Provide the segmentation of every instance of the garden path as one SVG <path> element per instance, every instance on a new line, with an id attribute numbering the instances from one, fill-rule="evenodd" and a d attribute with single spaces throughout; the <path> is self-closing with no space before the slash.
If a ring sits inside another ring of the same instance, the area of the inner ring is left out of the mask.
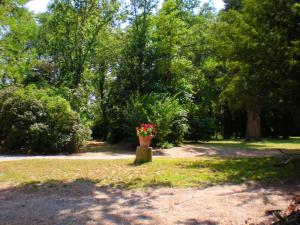
<path id="1" fill-rule="evenodd" d="M 201 144 L 191 144 L 189 143 L 179 147 L 175 147 L 168 149 L 154 149 L 154 157 L 171 157 L 175 158 L 196 157 L 283 157 L 286 155 L 282 152 L 296 154 L 300 153 L 298 150 L 291 150 L 271 149 L 263 150 L 231 148 L 225 148 L 211 145 Z M 65 155 L 67 154 L 55 155 L 10 155 L 0 154 L 0 161 L 24 160 L 29 159 L 104 159 L 102 160 L 119 159 L 134 158 L 135 154 L 128 146 L 119 144 L 117 145 L 111 145 L 104 142 L 95 141 L 91 141 L 85 146 L 81 148 L 82 152 L 80 153 Z"/>

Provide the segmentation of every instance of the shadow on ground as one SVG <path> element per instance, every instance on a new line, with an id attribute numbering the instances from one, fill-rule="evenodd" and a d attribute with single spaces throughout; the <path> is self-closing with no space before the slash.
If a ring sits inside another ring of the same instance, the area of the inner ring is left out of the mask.
<path id="1" fill-rule="evenodd" d="M 96 153 L 119 154 L 125 154 L 134 152 L 135 150 L 131 145 L 130 143 L 125 143 L 111 144 L 107 142 L 100 141 L 94 140 L 96 141 L 88 141 L 85 145 L 80 148 L 80 152 L 82 153 L 87 152 Z"/>
<path id="2" fill-rule="evenodd" d="M 40 224 L 57 224 L 61 225 L 76 224 L 136 224 L 137 221 L 152 221 L 155 219 L 146 212 L 153 209 L 151 202 L 157 198 L 150 193 L 146 193 L 142 195 L 127 192 L 121 189 L 111 188 L 98 188 L 94 182 L 84 179 L 80 179 L 72 182 L 64 182 L 52 180 L 42 183 L 32 183 L 18 187 L 8 188 L 0 191 L 0 224 L 21 224 L 25 225 Z"/>
<path id="3" fill-rule="evenodd" d="M 281 149 L 289 151 L 300 150 L 300 137 L 292 137 L 288 139 L 275 139 L 270 138 L 264 139 L 260 141 L 246 141 L 243 139 L 227 139 L 213 140 L 209 142 L 205 142 L 201 143 L 201 145 L 220 148 L 227 149 L 233 149 L 254 150 L 276 150 Z"/>
<path id="4" fill-rule="evenodd" d="M 264 216 L 264 211 L 277 208 L 282 205 L 288 204 L 288 200 L 300 187 L 300 182 L 267 184 L 246 183 L 242 185 L 224 185 L 204 188 L 190 189 L 153 189 L 145 191 L 130 191 L 118 188 L 99 188 L 95 182 L 85 179 L 80 179 L 70 182 L 64 182 L 52 180 L 42 183 L 32 183 L 17 187 L 8 187 L 0 190 L 0 224 L 19 225 L 26 225 L 41 224 L 45 225 L 98 224 L 179 224 L 193 225 L 240 224 L 246 219 L 251 218 L 255 220 L 257 215 Z"/>
<path id="5" fill-rule="evenodd" d="M 207 220 L 202 220 L 192 219 L 188 219 L 184 221 L 178 221 L 177 225 L 178 224 L 183 225 L 218 225 L 219 223 L 213 221 Z"/>
<path id="6" fill-rule="evenodd" d="M 222 183 L 234 182 L 257 181 L 268 181 L 285 179 L 287 178 L 300 180 L 300 158 L 291 159 L 277 158 L 232 158 L 224 160 L 221 159 L 217 160 L 189 161 L 179 162 L 178 166 L 185 169 L 197 169 L 200 173 L 202 169 L 203 170 L 209 170 L 211 175 L 211 182 Z"/>
<path id="7" fill-rule="evenodd" d="M 272 157 L 284 157 L 284 155 L 278 150 L 265 150 L 249 149 L 227 148 L 218 147 L 218 146 L 194 144 L 195 145 L 187 145 L 184 150 L 184 153 L 189 154 L 192 156 L 203 157 Z M 294 151 L 290 153 L 294 153 L 296 151 Z M 288 152 L 287 149 L 286 152 Z"/>

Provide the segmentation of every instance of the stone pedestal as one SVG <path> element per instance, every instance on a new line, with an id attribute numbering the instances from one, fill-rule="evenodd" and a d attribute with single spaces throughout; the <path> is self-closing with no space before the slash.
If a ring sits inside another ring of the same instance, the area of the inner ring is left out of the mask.
<path id="1" fill-rule="evenodd" d="M 135 163 L 140 163 L 151 162 L 152 160 L 152 148 L 150 147 L 138 146 L 136 150 L 136 156 Z"/>

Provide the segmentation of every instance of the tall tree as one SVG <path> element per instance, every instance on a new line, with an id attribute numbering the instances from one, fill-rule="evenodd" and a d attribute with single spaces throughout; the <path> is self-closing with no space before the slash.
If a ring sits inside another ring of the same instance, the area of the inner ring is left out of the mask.
<path id="1" fill-rule="evenodd" d="M 76 88 L 83 80 L 84 74 L 87 68 L 89 59 L 93 56 L 93 51 L 99 42 L 101 30 L 108 24 L 112 23 L 118 7 L 117 1 L 101 0 L 90 0 L 86 1 L 76 0 L 56 0 L 49 6 L 49 10 L 41 16 L 40 20 L 42 27 L 40 34 L 41 44 L 41 54 L 47 57 L 48 61 L 53 62 L 58 66 L 58 73 L 56 76 L 60 84 L 63 84 L 71 88 Z"/>
<path id="2" fill-rule="evenodd" d="M 225 10 L 233 9 L 236 10 L 240 10 L 242 8 L 243 0 L 224 0 Z"/>
<path id="3" fill-rule="evenodd" d="M 191 87 L 188 79 L 191 78 L 193 67 L 191 60 L 187 57 L 186 46 L 186 41 L 191 34 L 188 28 L 187 20 L 185 21 L 186 16 L 183 2 L 172 0 L 165 0 L 161 8 L 154 20 L 153 43 L 155 51 L 155 67 L 153 83 L 161 84 L 161 91 L 170 92 L 168 93 L 175 94 L 180 93 L 184 95 L 191 91 Z"/>
<path id="4" fill-rule="evenodd" d="M 132 0 L 130 3 L 130 8 L 128 21 L 129 25 L 127 26 L 126 31 L 127 31 L 124 36 L 124 45 L 120 59 L 120 66 L 118 69 L 117 78 L 120 88 L 125 92 L 129 94 L 138 91 L 142 91 L 145 86 L 145 82 L 149 76 L 151 64 L 151 60 L 150 57 L 151 53 L 151 49 L 149 45 L 150 41 L 150 31 L 152 24 L 151 18 L 157 6 L 157 1 L 143 0 Z"/>
<path id="5" fill-rule="evenodd" d="M 31 73 L 36 57 L 34 43 L 36 41 L 37 27 L 33 14 L 24 6 L 29 1 L 14 0 L 5 0 L 0 2 L 0 86 L 8 84 L 21 83 L 27 74 Z"/>
<path id="6" fill-rule="evenodd" d="M 220 16 L 220 22 L 218 23 L 216 35 L 220 42 L 219 49 L 227 70 L 227 75 L 222 78 L 224 86 L 222 97 L 228 100 L 231 106 L 238 108 L 244 108 L 247 112 L 247 122 L 246 139 L 261 139 L 261 128 L 260 113 L 263 108 L 267 108 L 275 105 L 279 107 L 288 100 L 284 96 L 285 88 L 292 88 L 293 83 L 289 77 L 291 72 L 291 64 L 292 58 L 290 52 L 291 42 L 289 33 L 294 29 L 299 30 L 296 24 L 295 15 L 292 10 L 293 1 L 280 1 L 280 3 L 275 4 L 273 0 L 266 0 L 262 1 L 252 0 L 245 0 L 241 12 L 233 11 L 223 12 Z"/>

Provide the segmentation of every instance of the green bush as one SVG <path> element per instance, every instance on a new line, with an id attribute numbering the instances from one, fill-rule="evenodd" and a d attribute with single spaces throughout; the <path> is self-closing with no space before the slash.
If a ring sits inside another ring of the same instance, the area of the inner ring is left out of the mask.
<path id="1" fill-rule="evenodd" d="M 189 126 L 190 128 L 188 133 L 187 138 L 193 141 L 200 141 L 198 140 L 207 141 L 211 139 L 211 138 L 214 134 L 216 125 L 215 124 L 215 120 L 212 116 L 211 118 L 207 113 L 201 111 L 198 107 L 194 107 L 189 113 Z"/>
<path id="2" fill-rule="evenodd" d="M 0 91 L 0 111 L 2 107 L 4 102 L 9 98 L 13 96 L 17 89 L 17 87 L 13 86 L 9 86 L 1 90 Z M 0 145 L 1 143 L 4 138 L 4 133 L 3 135 L 2 130 L 0 126 Z"/>
<path id="3" fill-rule="evenodd" d="M 15 93 L 18 89 L 18 87 L 14 86 L 9 86 L 1 90 L 0 91 L 0 110 L 2 107 L 4 102 L 9 98 L 13 96 L 14 96 Z"/>
<path id="4" fill-rule="evenodd" d="M 72 110 L 68 101 L 59 96 L 54 95 L 45 90 L 40 90 L 30 87 L 25 89 L 21 88 L 17 90 L 3 102 L 0 111 L 0 133 L 2 134 L 4 142 L 4 146 L 8 149 L 16 150 L 23 149 L 34 152 L 42 153 L 73 152 L 77 150 L 80 144 L 90 136 L 90 131 L 80 123 L 80 119 L 77 113 Z"/>
<path id="5" fill-rule="evenodd" d="M 142 123 L 152 123 L 158 125 L 158 132 L 156 137 L 154 141 L 160 146 L 167 146 L 170 144 L 174 144 L 179 145 L 183 140 L 184 136 L 188 129 L 187 120 L 187 114 L 176 98 L 165 95 L 150 93 L 152 94 L 141 96 L 143 95 L 136 94 L 131 97 L 127 105 L 124 115 L 124 130 L 127 135 L 137 141 L 135 127 Z"/>

